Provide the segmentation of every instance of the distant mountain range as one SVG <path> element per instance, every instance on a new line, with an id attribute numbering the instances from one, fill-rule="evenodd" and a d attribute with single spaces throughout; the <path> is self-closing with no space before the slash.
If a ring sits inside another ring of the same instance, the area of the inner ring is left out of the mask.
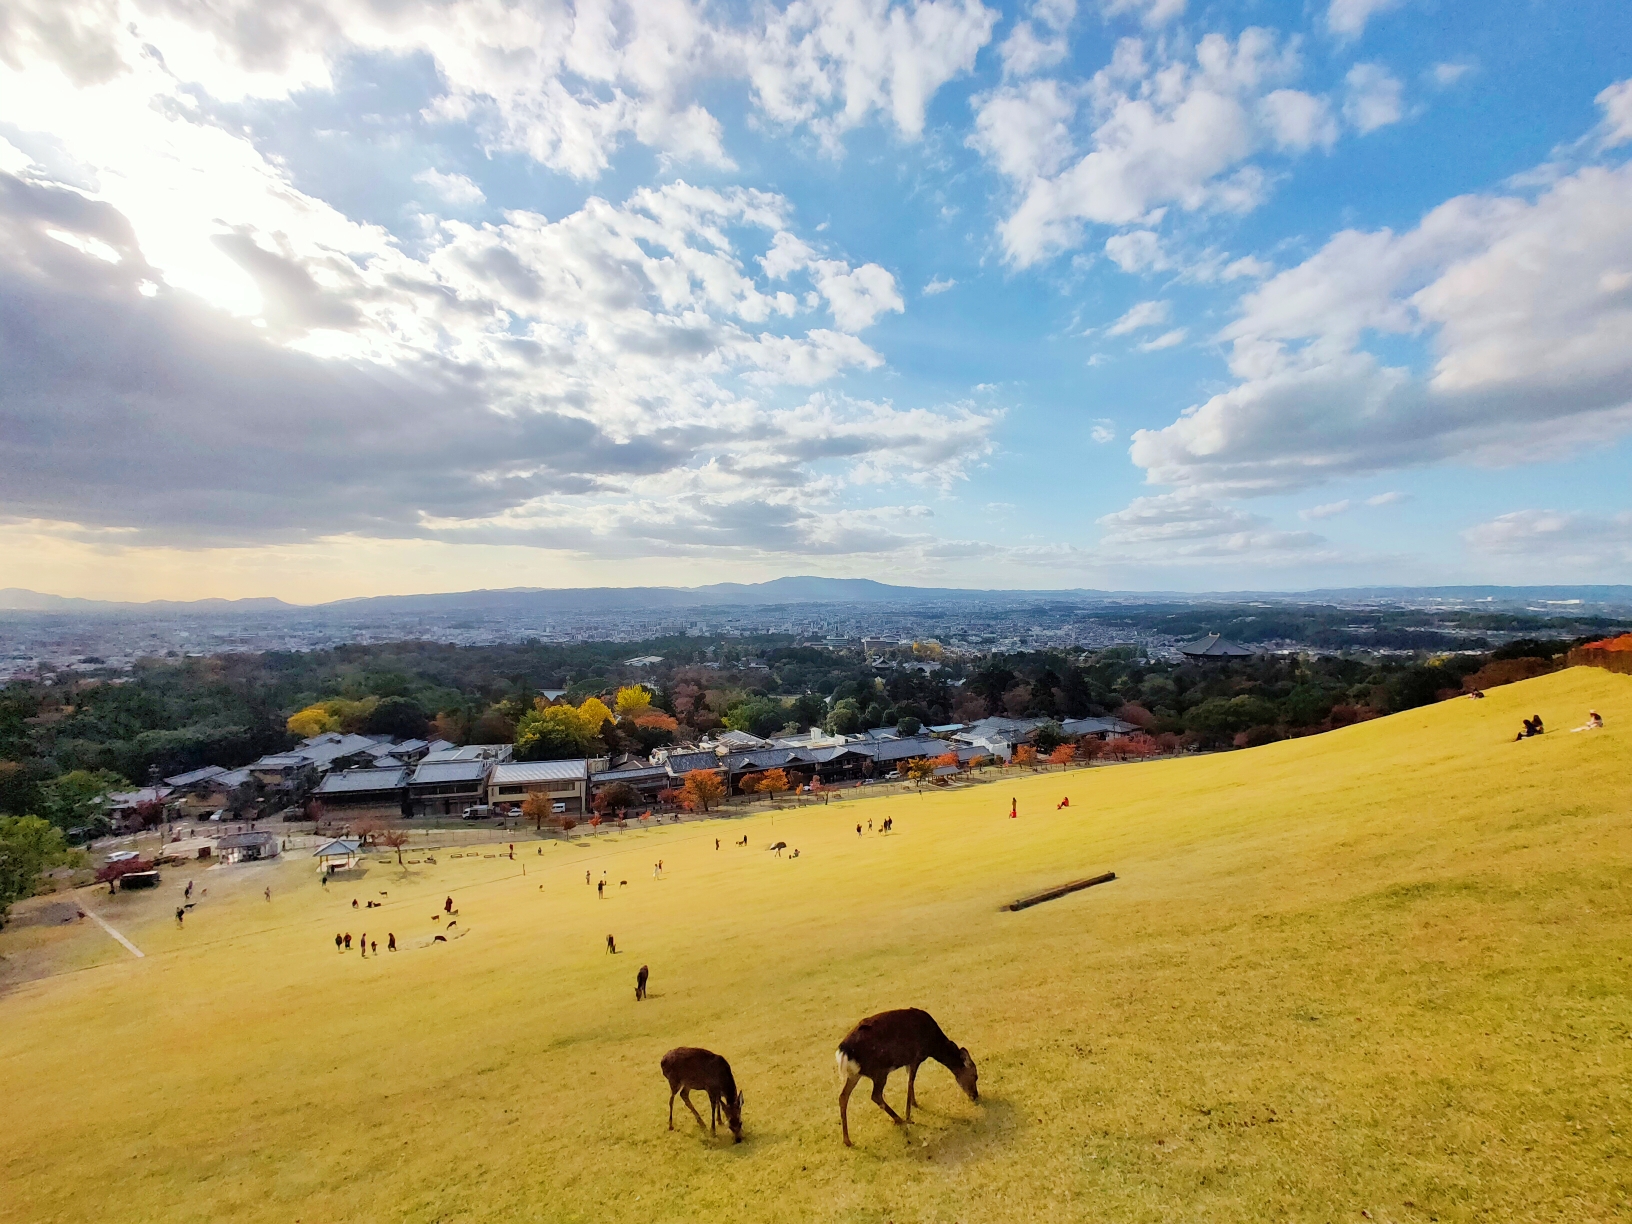
<path id="1" fill-rule="evenodd" d="M 0 589 L 0 611 L 78 614 L 201 615 L 240 614 L 308 614 L 320 611 L 343 617 L 496 612 L 546 614 L 816 604 L 907 604 L 1010 601 L 1063 601 L 1086 604 L 1151 603 L 1185 604 L 1251 601 L 1333 603 L 1422 601 L 1437 599 L 1460 603 L 1488 602 L 1498 606 L 1539 605 L 1563 614 L 1578 606 L 1632 606 L 1632 586 L 1524 586 L 1370 587 L 1283 592 L 1245 591 L 1196 593 L 1077 590 L 988 590 L 895 586 L 867 579 L 790 576 L 755 584 L 724 583 L 688 588 L 663 587 L 521 588 L 355 598 L 314 605 L 297 605 L 272 597 L 186 601 L 116 602 L 44 594 L 17 588 Z"/>

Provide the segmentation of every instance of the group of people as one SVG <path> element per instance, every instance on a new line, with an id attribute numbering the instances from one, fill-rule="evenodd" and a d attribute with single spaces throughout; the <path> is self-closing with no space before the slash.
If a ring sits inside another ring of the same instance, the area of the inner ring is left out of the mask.
<path id="1" fill-rule="evenodd" d="M 358 945 L 364 959 L 372 952 L 376 957 L 378 953 L 378 946 L 377 941 L 370 941 L 365 933 L 359 937 Z M 335 942 L 337 952 L 346 952 L 351 950 L 353 939 L 351 933 L 347 932 L 342 934 L 336 933 Z M 388 951 L 394 952 L 398 949 L 394 933 L 388 931 Z"/>
<path id="2" fill-rule="evenodd" d="M 1544 729 L 1542 717 L 1538 714 L 1523 720 L 1523 729 L 1515 736 L 1515 742 L 1527 738 L 1543 734 Z"/>

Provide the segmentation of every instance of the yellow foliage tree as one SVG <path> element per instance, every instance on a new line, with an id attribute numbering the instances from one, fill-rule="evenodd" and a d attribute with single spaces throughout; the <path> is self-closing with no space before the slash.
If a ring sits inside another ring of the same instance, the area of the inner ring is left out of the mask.
<path id="1" fill-rule="evenodd" d="M 312 704 L 290 716 L 286 723 L 287 730 L 306 738 L 334 731 L 354 731 L 359 730 L 378 703 L 378 697 L 369 697 L 358 700 L 334 698 Z"/>
<path id="2" fill-rule="evenodd" d="M 593 696 L 586 699 L 576 710 L 588 736 L 599 735 L 602 725 L 614 719 L 613 711 L 599 698 Z"/>
<path id="3" fill-rule="evenodd" d="M 651 706 L 651 693 L 644 687 L 637 684 L 620 688 L 617 692 L 615 702 L 617 712 L 620 716 L 637 717 Z"/>

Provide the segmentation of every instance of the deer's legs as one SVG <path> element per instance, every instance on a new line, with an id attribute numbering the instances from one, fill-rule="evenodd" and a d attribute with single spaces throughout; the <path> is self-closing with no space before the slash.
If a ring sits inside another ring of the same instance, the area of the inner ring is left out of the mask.
<path id="1" fill-rule="evenodd" d="M 860 1078 L 859 1071 L 849 1075 L 841 1091 L 839 1102 L 844 1146 L 853 1146 L 848 1133 L 847 1114 L 847 1104 L 853 1090 Z"/>
<path id="2" fill-rule="evenodd" d="M 874 1081 L 874 1088 L 870 1098 L 889 1115 L 896 1124 L 905 1125 L 904 1120 L 888 1104 L 884 1098 L 884 1091 L 888 1076 L 888 1072 Z"/>
<path id="3" fill-rule="evenodd" d="M 674 1128 L 673 1117 L 673 1105 L 677 1090 L 671 1087 L 671 1095 L 669 1103 L 669 1109 L 668 1128 L 671 1132 Z"/>
<path id="4" fill-rule="evenodd" d="M 693 1114 L 701 1128 L 706 1127 L 702 1119 L 695 1106 L 691 1101 L 689 1096 L 690 1088 L 681 1088 L 680 1095 L 682 1101 Z"/>
<path id="5" fill-rule="evenodd" d="M 711 1135 L 717 1134 L 717 1125 L 721 1111 L 721 1102 L 720 1098 L 711 1092 L 710 1097 L 711 1108 L 710 1131 Z"/>
<path id="6" fill-rule="evenodd" d="M 910 1124 L 913 1107 L 917 1104 L 915 1094 L 915 1079 L 919 1064 L 914 1063 L 908 1067 L 909 1076 L 908 1081 L 908 1089 L 906 1103 L 906 1121 Z"/>

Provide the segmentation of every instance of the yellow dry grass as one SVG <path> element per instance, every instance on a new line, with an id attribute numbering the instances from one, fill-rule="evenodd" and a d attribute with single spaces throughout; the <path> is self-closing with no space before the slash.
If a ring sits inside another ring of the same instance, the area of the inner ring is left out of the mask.
<path id="1" fill-rule="evenodd" d="M 1580 668 L 1316 738 L 1212 757 L 1040 775 L 956 793 L 908 796 L 596 839 L 509 859 L 465 856 L 399 870 L 373 862 L 364 882 L 322 891 L 306 862 L 202 873 L 211 890 L 180 931 L 168 915 L 183 876 L 167 875 L 162 899 L 89 898 L 148 953 L 136 961 L 103 936 L 65 972 L 0 997 L 1 1219 L 21 1221 L 982 1221 L 1361 1220 L 1611 1220 L 1632 1213 L 1632 834 L 1632 678 Z M 839 1145 L 833 1048 L 861 1015 L 905 1004 L 927 1007 L 980 1062 L 982 1101 L 971 1105 L 939 1066 L 925 1066 L 918 1125 L 897 1129 L 858 1092 L 849 1152 Z M 747 1143 L 708 1142 L 683 1110 L 669 1134 L 659 1056 L 677 1043 L 706 1045 L 728 1056 L 747 1095 Z M 1109 869 L 1118 881 L 1014 914 L 997 905 L 1034 889 Z M 403 943 L 396 956 L 336 955 L 336 930 Z M 424 947 L 444 895 L 455 897 L 463 938 Z M 1510 742 L 1521 716 L 1539 711 L 1553 730 L 1539 741 Z M 1606 731 L 1568 735 L 1590 703 L 1607 717 Z M 652 967 L 651 999 L 633 1001 L 635 969 Z M 347 902 L 384 892 L 385 909 L 353 912 Z M 613 882 L 604 901 L 583 881 L 586 869 Z M 803 851 L 795 862 L 766 852 L 775 838 Z M 853 830 L 890 815 L 893 836 Z"/>

